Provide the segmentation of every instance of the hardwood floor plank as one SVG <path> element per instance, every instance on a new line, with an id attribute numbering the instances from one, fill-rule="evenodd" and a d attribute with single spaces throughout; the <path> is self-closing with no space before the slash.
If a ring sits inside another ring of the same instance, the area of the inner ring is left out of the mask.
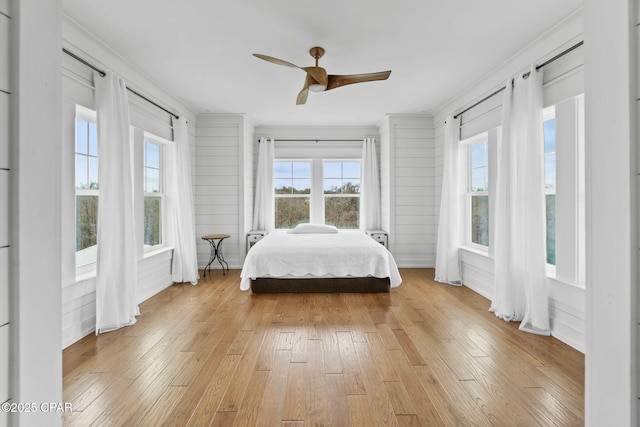
<path id="1" fill-rule="evenodd" d="M 285 396 L 284 390 L 286 386 L 290 368 L 290 360 L 291 354 L 290 350 L 278 350 L 276 354 L 274 368 L 265 389 L 262 400 L 260 404 L 260 418 L 258 426 L 272 426 L 281 423 L 283 416 L 283 408 Z"/>
<path id="2" fill-rule="evenodd" d="M 235 354 L 230 354 L 227 352 L 203 393 L 201 398 L 194 410 L 186 426 L 194 426 L 207 425 L 214 416 L 226 391 L 230 381 L 241 359 L 241 355 Z"/>
<path id="3" fill-rule="evenodd" d="M 352 336 L 350 332 L 338 332 L 337 334 L 339 349 L 343 366 L 343 382 L 344 380 L 346 394 L 365 394 L 366 392 L 364 385 L 363 377 L 358 360 L 358 357 L 352 340 Z"/>
<path id="4" fill-rule="evenodd" d="M 344 375 L 342 374 L 325 374 L 326 394 L 327 404 L 330 409 L 328 413 L 327 425 L 336 426 L 348 426 L 350 423 L 346 389 L 345 390 Z"/>
<path id="5" fill-rule="evenodd" d="M 370 404 L 365 395 L 348 395 L 347 400 L 352 426 L 375 426 L 379 425 L 380 419 L 374 419 Z"/>
<path id="6" fill-rule="evenodd" d="M 433 282 L 433 269 L 402 269 L 403 285 L 387 294 L 255 294 L 239 291 L 239 269 L 225 275 L 215 270 L 197 285 L 175 284 L 140 305 L 142 314 L 135 325 L 98 336 L 89 335 L 63 351 L 63 398 L 73 404 L 74 413 L 64 413 L 63 424 L 71 426 L 102 425 L 146 425 L 183 426 L 187 425 L 378 426 L 430 425 L 439 426 L 534 425 L 580 426 L 584 423 L 584 355 L 555 339 L 522 333 L 517 324 L 504 322 L 487 311 L 490 302 L 465 287 L 454 287 Z"/>
<path id="7" fill-rule="evenodd" d="M 243 427 L 241 426 L 253 427 L 258 425 L 260 418 L 262 409 L 260 403 L 261 402 L 267 385 L 272 372 L 265 370 L 254 370 L 247 388 L 248 388 L 249 392 L 245 393 L 244 397 L 236 416 L 234 426 Z"/>
<path id="8" fill-rule="evenodd" d="M 265 332 L 261 330 L 254 331 L 231 381 L 228 387 L 218 410 L 219 411 L 237 412 L 239 409 L 250 381 L 253 374 L 260 349 L 265 338 Z"/>
<path id="9" fill-rule="evenodd" d="M 289 374 L 287 379 L 287 383 L 284 389 L 284 403 L 282 417 L 282 421 L 304 421 L 307 417 L 308 391 L 306 379 L 307 366 L 306 363 L 291 363 L 289 369 Z"/>
<path id="10" fill-rule="evenodd" d="M 307 383 L 306 387 L 308 391 L 307 406 L 306 411 L 308 417 L 304 421 L 310 425 L 321 425 L 325 423 L 328 418 L 328 412 L 331 408 L 328 408 L 325 390 L 326 385 L 324 372 L 322 352 L 322 344 L 321 340 L 313 339 L 308 342 L 309 356 L 308 361 L 306 364 L 306 375 Z"/>

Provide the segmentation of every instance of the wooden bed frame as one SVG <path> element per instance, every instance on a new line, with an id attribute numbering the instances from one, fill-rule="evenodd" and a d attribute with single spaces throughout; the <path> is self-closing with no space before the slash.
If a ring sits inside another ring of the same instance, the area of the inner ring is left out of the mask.
<path id="1" fill-rule="evenodd" d="M 388 293 L 390 290 L 390 279 L 369 277 L 359 278 L 352 278 L 257 278 L 251 280 L 251 288 L 253 293 L 362 293 Z"/>

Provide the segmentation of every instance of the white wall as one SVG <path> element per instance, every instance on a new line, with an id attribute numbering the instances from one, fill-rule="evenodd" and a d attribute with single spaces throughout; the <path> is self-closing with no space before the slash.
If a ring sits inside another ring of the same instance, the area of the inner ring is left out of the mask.
<path id="1" fill-rule="evenodd" d="M 436 221 L 439 198 L 435 196 L 439 186 L 434 180 L 434 140 L 433 117 L 424 115 L 389 115 L 380 123 L 381 143 L 380 156 L 381 167 L 382 227 L 389 232 L 389 247 L 399 267 L 411 268 L 424 267 L 431 267 L 435 266 Z"/>
<path id="2" fill-rule="evenodd" d="M 75 120 L 76 104 L 94 110 L 93 70 L 67 55 L 62 54 L 63 74 L 63 102 L 62 109 L 63 137 L 61 177 L 62 201 L 62 236 L 61 240 L 62 272 L 62 347 L 66 347 L 95 330 L 95 271 L 78 274 L 75 267 L 75 205 L 74 162 Z M 69 18 L 64 17 L 62 30 L 64 47 L 101 69 L 113 71 L 124 78 L 128 86 L 178 114 L 187 117 L 189 140 L 192 150 L 192 166 L 195 159 L 195 114 L 177 98 L 167 92 L 130 62 L 113 51 L 94 36 Z M 171 284 L 171 251 L 169 247 L 144 254 L 139 261 L 136 300 L 141 302 L 154 295 Z M 132 125 L 169 140 L 173 139 L 170 115 L 130 92 L 129 97 Z"/>
<path id="3" fill-rule="evenodd" d="M 500 65 L 489 75 L 475 83 L 445 105 L 435 115 L 434 183 L 437 187 L 436 192 L 436 203 L 439 207 L 440 189 L 442 178 L 444 125 L 446 116 L 457 113 L 502 86 L 512 77 L 527 70 L 531 63 L 538 64 L 580 41 L 583 35 L 583 19 L 581 13 L 576 13 L 538 38 L 515 55 L 508 61 Z M 549 310 L 551 321 L 552 335 L 579 350 L 585 352 L 585 290 L 577 275 L 567 278 L 563 271 L 558 270 L 560 274 L 556 277 L 551 273 L 547 283 L 549 291 Z M 544 95 L 545 105 L 553 105 L 584 92 L 584 55 L 583 48 L 579 48 L 544 68 Z M 464 247 L 460 252 L 463 280 L 465 285 L 489 299 L 493 297 L 494 265 L 490 254 Z M 500 125 L 501 115 L 502 94 L 498 94 L 462 115 L 461 126 L 461 134 L 463 139 Z M 558 234 L 564 231 L 557 229 Z"/>
<path id="4" fill-rule="evenodd" d="M 637 61 L 638 57 L 636 0 L 609 2 L 586 0 L 585 5 L 585 64 L 587 164 L 587 304 L 586 398 L 586 425 L 591 426 L 613 425 L 618 426 L 638 426 L 637 346 L 638 322 L 637 303 L 638 269 L 638 171 L 637 167 L 638 143 L 637 137 L 638 109 Z"/>
<path id="5" fill-rule="evenodd" d="M 10 398 L 9 383 L 9 330 L 10 326 L 9 297 L 9 255 L 12 250 L 9 239 L 9 230 L 10 226 L 9 213 L 10 209 L 9 190 L 10 175 L 12 174 L 9 153 L 10 136 L 9 132 L 10 114 L 9 107 L 12 89 L 10 82 L 9 66 L 10 62 L 10 36 L 14 30 L 8 3 L 4 2 L 0 4 L 0 403 L 6 402 Z M 8 422 L 8 414 L 0 412 L 0 426 L 6 426 Z"/>
<path id="6" fill-rule="evenodd" d="M 61 54 L 60 1 L 34 0 L 13 2 L 12 20 L 13 26 L 11 73 L 12 86 L 17 97 L 11 103 L 11 165 L 13 174 L 11 178 L 10 215 L 11 221 L 10 240 L 12 244 L 10 258 L 11 335 L 11 397 L 14 402 L 62 402 L 62 367 L 60 317 L 61 280 L 60 235 L 61 204 L 60 193 L 61 113 Z M 23 426 L 57 426 L 62 424 L 60 413 L 35 412 L 11 414 L 11 424 Z"/>
<path id="7" fill-rule="evenodd" d="M 223 114 L 207 114 L 198 116 L 196 133 L 195 198 L 196 229 L 198 260 L 198 264 L 201 269 L 208 263 L 210 256 L 210 245 L 200 237 L 212 234 L 229 234 L 230 238 L 224 240 L 221 247 L 224 257 L 231 268 L 240 268 L 244 259 L 245 247 L 245 235 L 250 224 L 247 218 L 253 210 L 244 204 L 252 194 L 245 195 L 251 185 L 244 181 L 254 179 L 249 165 L 245 166 L 245 156 L 248 160 L 254 157 L 251 146 L 252 128 L 243 115 Z M 221 267 L 217 261 L 210 267 L 214 269 Z"/>

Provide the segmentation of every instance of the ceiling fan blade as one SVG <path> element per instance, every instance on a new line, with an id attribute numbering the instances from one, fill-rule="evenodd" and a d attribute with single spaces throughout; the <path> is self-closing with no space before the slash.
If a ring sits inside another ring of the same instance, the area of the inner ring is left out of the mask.
<path id="1" fill-rule="evenodd" d="M 363 74 L 345 75 L 328 75 L 328 82 L 326 90 L 328 90 L 347 85 L 357 83 L 380 80 L 386 80 L 390 76 L 391 72 L 390 70 L 388 71 L 379 72 Z"/>
<path id="2" fill-rule="evenodd" d="M 308 95 L 308 88 L 305 86 L 299 93 L 297 97 L 296 104 L 297 105 L 304 105 L 306 102 Z"/>
<path id="3" fill-rule="evenodd" d="M 295 68 L 301 68 L 296 65 L 286 61 L 276 58 L 265 55 L 259 54 L 254 53 L 253 55 L 258 58 L 265 60 L 265 61 L 280 65 Z"/>

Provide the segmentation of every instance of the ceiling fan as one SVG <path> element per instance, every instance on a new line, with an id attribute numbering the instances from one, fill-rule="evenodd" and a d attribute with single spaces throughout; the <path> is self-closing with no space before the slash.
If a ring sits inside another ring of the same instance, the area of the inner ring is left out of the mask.
<path id="1" fill-rule="evenodd" d="M 296 102 L 297 105 L 305 104 L 308 96 L 308 91 L 321 92 L 351 84 L 379 80 L 386 80 L 392 72 L 386 71 L 364 74 L 342 75 L 328 75 L 325 69 L 318 66 L 318 60 L 324 55 L 325 51 L 322 47 L 314 47 L 310 49 L 309 53 L 315 60 L 315 66 L 311 67 L 301 67 L 283 60 L 265 55 L 253 53 L 256 57 L 276 64 L 294 68 L 299 68 L 307 73 L 303 88 L 298 94 Z"/>

